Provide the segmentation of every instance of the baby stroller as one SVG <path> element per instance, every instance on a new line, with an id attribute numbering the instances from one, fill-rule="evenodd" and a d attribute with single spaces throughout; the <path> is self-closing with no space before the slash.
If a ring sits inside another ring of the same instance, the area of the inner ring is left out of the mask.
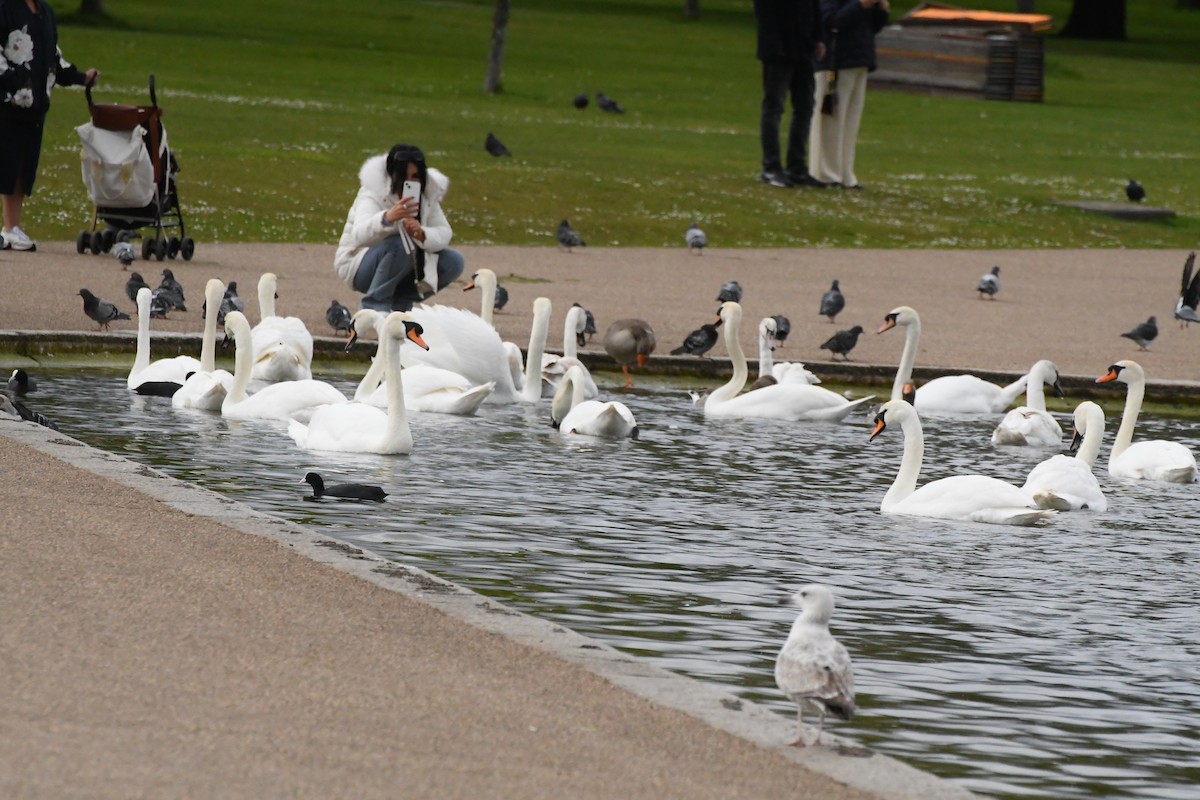
<path id="1" fill-rule="evenodd" d="M 91 228 L 80 232 L 76 244 L 78 254 L 90 251 L 94 254 L 109 251 L 115 243 L 142 237 L 142 260 L 182 257 L 188 261 L 194 256 L 195 242 L 186 232 L 175 183 L 179 163 L 168 146 L 166 132 L 161 122 L 162 110 L 157 104 L 154 78 L 152 74 L 149 79 L 150 106 L 93 103 L 90 84 L 85 90 L 91 121 L 75 128 L 82 142 L 81 161 L 83 182 L 95 207 Z M 141 235 L 144 227 L 153 227 L 153 235 Z M 167 235 L 167 231 L 178 228 L 177 234 Z M 101 220 L 105 226 L 102 230 L 97 227 Z"/>

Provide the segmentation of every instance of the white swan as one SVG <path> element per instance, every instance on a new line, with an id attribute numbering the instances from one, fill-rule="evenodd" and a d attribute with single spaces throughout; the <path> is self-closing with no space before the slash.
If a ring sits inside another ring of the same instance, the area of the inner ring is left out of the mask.
<path id="1" fill-rule="evenodd" d="M 1026 389 L 1027 375 L 1003 388 L 972 375 L 964 374 L 936 378 L 922 385 L 916 397 L 916 410 L 921 413 L 1001 413 Z M 920 320 L 916 311 L 910 307 L 902 306 L 894 309 L 885 316 L 885 321 L 878 332 L 882 333 L 899 325 L 906 329 L 905 343 L 898 371 L 892 388 L 891 399 L 901 399 L 904 384 L 910 382 L 921 330 Z"/>
<path id="2" fill-rule="evenodd" d="M 252 329 L 254 351 L 257 355 L 251 375 L 251 379 L 268 383 L 312 379 L 313 338 L 301 319 L 294 317 L 278 317 L 275 311 L 277 275 L 268 272 L 261 276 L 258 286 L 258 298 L 261 322 Z"/>
<path id="3" fill-rule="evenodd" d="M 223 402 L 233 383 L 233 375 L 225 369 L 215 369 L 215 358 L 217 319 L 226 287 L 219 279 L 211 279 L 206 283 L 204 328 L 199 370 L 192 373 L 172 397 L 172 405 L 176 408 L 187 408 L 211 411 L 220 411 Z"/>
<path id="4" fill-rule="evenodd" d="M 821 380 L 801 363 L 793 362 L 775 363 L 773 359 L 778 323 L 773 317 L 766 317 L 760 321 L 758 331 L 759 352 L 758 371 L 758 381 L 766 383 L 768 377 L 779 383 L 795 383 L 813 385 L 820 384 Z"/>
<path id="5" fill-rule="evenodd" d="M 747 375 L 747 362 L 740 343 L 739 328 L 742 317 L 742 308 L 737 302 L 724 302 L 720 310 L 727 350 L 734 369 L 733 376 L 726 384 L 710 393 L 704 402 L 705 415 L 717 417 L 751 417 L 781 419 L 795 421 L 814 421 L 835 422 L 844 418 L 857 407 L 869 401 L 870 396 L 851 401 L 822 387 L 795 383 L 770 385 L 744 394 L 739 394 L 746 383 Z"/>
<path id="6" fill-rule="evenodd" d="M 490 326 L 494 326 L 494 313 L 495 299 L 498 280 L 493 270 L 486 268 L 480 268 L 473 273 L 462 291 L 468 291 L 478 288 L 480 292 L 480 318 Z"/>
<path id="7" fill-rule="evenodd" d="M 127 387 L 136 393 L 160 396 L 172 396 L 185 382 L 189 374 L 201 369 L 201 363 L 195 357 L 182 355 L 151 362 L 150 352 L 151 344 L 150 335 L 151 289 L 144 287 L 137 292 L 138 324 L 135 359 L 127 378 Z"/>
<path id="8" fill-rule="evenodd" d="M 290 420 L 293 415 L 321 405 L 346 402 L 344 395 L 328 383 L 311 379 L 271 383 L 249 397 L 247 391 L 255 354 L 249 322 L 241 312 L 231 311 L 225 317 L 225 331 L 233 337 L 236 345 L 234 382 L 221 407 L 223 416 L 236 419 L 248 419 L 252 418 Z"/>
<path id="9" fill-rule="evenodd" d="M 585 400 L 599 397 L 599 391 L 587 368 L 578 357 L 578 347 L 584 343 L 584 330 L 586 326 L 586 310 L 576 303 L 569 308 L 564 322 L 563 355 L 545 354 L 542 361 L 542 378 L 552 396 L 567 371 L 573 367 L 579 367 Z"/>
<path id="10" fill-rule="evenodd" d="M 1099 451 L 1104 429 L 1104 411 L 1094 402 L 1084 401 L 1074 410 L 1074 433 L 1070 448 L 1078 450 L 1075 456 L 1059 454 L 1041 462 L 1031 471 L 1022 488 L 1033 496 L 1038 506 L 1063 511 L 1085 510 L 1103 512 L 1107 510 L 1107 501 L 1093 472 L 1093 465 Z"/>
<path id="11" fill-rule="evenodd" d="M 1062 429 L 1056 419 L 1046 410 L 1044 384 L 1049 384 L 1062 396 L 1058 370 L 1052 361 L 1043 359 L 1035 363 L 1028 373 L 1025 405 L 1008 411 L 991 436 L 992 445 L 1060 446 L 1062 438 Z"/>
<path id="12" fill-rule="evenodd" d="M 585 399 L 583 389 L 586 377 L 579 366 L 571 366 L 561 380 L 554 396 L 551 406 L 552 425 L 564 434 L 577 434 L 605 438 L 621 439 L 638 437 L 637 423 L 631 411 L 625 404 L 618 402 L 604 402 Z"/>
<path id="13" fill-rule="evenodd" d="M 1127 395 L 1121 421 L 1109 455 L 1109 473 L 1114 477 L 1163 481 L 1177 483 L 1190 483 L 1196 480 L 1197 472 L 1196 459 L 1190 450 L 1179 443 L 1163 440 L 1147 440 L 1134 443 L 1132 439 L 1144 396 L 1145 377 L 1143 369 L 1136 361 L 1122 360 L 1110 366 L 1106 374 L 1096 379 L 1097 383 L 1116 381 L 1128 384 Z"/>
<path id="14" fill-rule="evenodd" d="M 384 454 L 408 454 L 413 449 L 413 438 L 407 421 L 400 353 L 402 342 L 407 339 L 422 347 L 426 346 L 420 335 L 420 325 L 407 319 L 403 312 L 393 312 L 384 320 L 380 342 L 381 356 L 386 362 L 388 403 L 386 412 L 370 404 L 358 402 L 319 406 L 313 412 L 307 425 L 293 418 L 289 424 L 289 434 L 300 448 L 310 450 Z"/>
<path id="15" fill-rule="evenodd" d="M 1056 511 L 1037 508 L 1031 495 L 1018 487 L 995 478 L 979 475 L 959 475 L 932 481 L 918 488 L 916 484 L 923 463 L 924 439 L 919 416 L 912 406 L 903 400 L 891 400 L 884 404 L 877 415 L 869 441 L 873 440 L 890 425 L 900 424 L 904 438 L 904 451 L 899 472 L 880 505 L 881 512 L 887 513 L 955 520 L 1018 525 L 1031 525 L 1055 515 Z"/>
<path id="16" fill-rule="evenodd" d="M 494 381 L 473 387 L 465 377 L 454 372 L 425 364 L 404 368 L 404 402 L 407 410 L 466 416 L 474 415 L 494 389 Z M 361 331 L 375 329 L 379 337 L 380 347 L 369 368 L 356 389 L 354 400 L 383 408 L 388 408 L 389 389 L 383 379 L 387 365 L 382 346 L 385 336 L 383 326 L 387 318 L 373 309 L 361 309 L 352 316 L 350 347 L 357 340 Z"/>

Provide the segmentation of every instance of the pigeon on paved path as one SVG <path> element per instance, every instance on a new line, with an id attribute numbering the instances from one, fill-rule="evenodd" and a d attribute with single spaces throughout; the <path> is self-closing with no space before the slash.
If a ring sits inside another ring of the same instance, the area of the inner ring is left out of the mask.
<path id="1" fill-rule="evenodd" d="M 685 240 L 687 245 L 694 254 L 702 254 L 702 250 L 707 246 L 707 238 L 705 232 L 700 228 L 696 222 L 693 222 L 685 233 Z"/>
<path id="2" fill-rule="evenodd" d="M 770 318 L 775 321 L 776 327 L 774 339 L 776 343 L 783 346 L 791 330 L 791 324 L 789 319 L 783 315 L 776 315 Z"/>
<path id="3" fill-rule="evenodd" d="M 979 293 L 979 298 L 982 299 L 986 296 L 994 300 L 995 295 L 998 293 L 1000 286 L 999 278 L 1000 266 L 993 266 L 991 270 L 980 278 L 977 285 L 977 290 Z"/>
<path id="4" fill-rule="evenodd" d="M 98 330 L 109 330 L 109 324 L 113 321 L 131 319 L 129 315 L 121 311 L 113 304 L 94 295 L 90 290 L 83 288 L 78 293 L 83 299 L 83 309 L 89 318 L 98 323 Z"/>
<path id="5" fill-rule="evenodd" d="M 326 320 L 333 330 L 335 334 L 349 333 L 352 317 L 351 311 L 337 300 L 333 299 L 330 306 L 325 313 Z"/>
<path id="6" fill-rule="evenodd" d="M 163 270 L 162 275 L 162 280 L 157 290 L 162 293 L 163 298 L 170 303 L 172 308 L 183 312 L 187 311 L 184 294 L 183 287 L 175 278 L 172 271 L 168 268 Z"/>
<path id="7" fill-rule="evenodd" d="M 570 252 L 575 247 L 587 246 L 580 236 L 571 226 L 568 220 L 564 219 L 559 224 L 556 233 L 557 241 Z"/>
<path id="8" fill-rule="evenodd" d="M 138 291 L 142 288 L 150 288 L 139 272 L 132 272 L 125 285 L 125 292 L 129 299 L 136 304 L 136 299 Z"/>
<path id="9" fill-rule="evenodd" d="M 716 299 L 717 302 L 740 302 L 743 295 L 743 289 L 737 281 L 730 281 L 722 284 Z"/>
<path id="10" fill-rule="evenodd" d="M 1158 329 L 1155 316 L 1150 316 L 1147 321 L 1140 324 L 1133 329 L 1121 334 L 1122 337 L 1131 339 L 1139 345 L 1139 349 L 1144 351 L 1148 349 L 1148 345 L 1155 340 L 1158 334 Z"/>
<path id="11" fill-rule="evenodd" d="M 835 279 L 832 283 L 831 288 L 823 294 L 820 303 L 819 314 L 828 317 L 831 323 L 835 322 L 835 317 L 844 309 L 845 303 L 845 299 L 840 290 L 839 281 Z"/>
<path id="12" fill-rule="evenodd" d="M 126 241 L 124 242 L 119 242 L 114 246 L 113 251 L 114 257 L 122 264 L 122 268 L 126 269 L 133 263 L 136 258 L 136 251 L 133 245 Z"/>
<path id="13" fill-rule="evenodd" d="M 842 355 L 845 361 L 850 361 L 848 355 L 857 344 L 858 338 L 863 332 L 863 328 L 855 325 L 852 329 L 838 331 L 819 347 L 831 352 L 831 360 L 836 360 L 836 355 Z"/>
<path id="14" fill-rule="evenodd" d="M 702 356 L 714 347 L 719 337 L 717 329 L 719 323 L 706 323 L 688 335 L 681 346 L 670 351 L 671 355 L 687 354 L 691 355 Z"/>

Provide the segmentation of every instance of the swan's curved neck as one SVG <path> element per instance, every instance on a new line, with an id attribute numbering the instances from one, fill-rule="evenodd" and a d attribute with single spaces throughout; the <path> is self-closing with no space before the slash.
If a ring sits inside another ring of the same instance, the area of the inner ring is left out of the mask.
<path id="1" fill-rule="evenodd" d="M 541 396 L 541 366 L 548 334 L 549 324 L 549 309 L 545 306 L 540 304 L 535 310 L 525 365 L 525 385 L 522 391 L 522 399 L 527 402 L 536 402 Z"/>
<path id="2" fill-rule="evenodd" d="M 392 334 L 380 340 L 380 348 L 385 352 L 378 354 L 377 361 L 386 358 L 387 388 L 387 425 L 381 449 L 384 452 L 394 452 L 411 447 L 411 432 L 408 424 L 403 392 L 401 354 L 402 341 Z"/>
<path id="3" fill-rule="evenodd" d="M 131 369 L 131 375 L 136 375 L 148 367 L 150 362 L 150 334 L 149 330 L 151 307 L 149 292 L 139 291 L 137 295 L 138 317 L 138 326 L 135 359 Z"/>
<path id="4" fill-rule="evenodd" d="M 1114 459 L 1120 455 L 1130 446 L 1144 397 L 1144 380 L 1138 380 L 1128 384 L 1127 395 L 1121 421 L 1112 446 L 1109 458 Z"/>
<path id="5" fill-rule="evenodd" d="M 1086 429 L 1082 441 L 1075 457 L 1092 467 L 1099 452 L 1104 429 L 1104 419 L 1103 412 L 1093 408 L 1086 417 Z"/>
<path id="6" fill-rule="evenodd" d="M 886 493 L 881 506 L 884 510 L 906 498 L 914 492 L 923 462 L 924 443 L 922 426 L 918 417 L 914 414 L 905 419 L 901 425 L 904 438 L 904 449 L 900 468 L 892 485 Z"/>
<path id="7" fill-rule="evenodd" d="M 217 320 L 224 293 L 224 287 L 216 287 L 206 295 L 204 328 L 200 360 L 201 370 L 208 373 L 215 371 L 215 353 Z"/>
<path id="8" fill-rule="evenodd" d="M 258 299 L 261 319 L 269 317 L 275 316 L 275 296 L 276 282 L 268 278 L 264 277 L 258 284 Z"/>
<path id="9" fill-rule="evenodd" d="M 1045 392 L 1044 387 L 1045 377 L 1041 370 L 1036 368 L 1029 373 L 1027 384 L 1025 388 L 1026 394 L 1026 406 L 1029 408 L 1042 411 L 1046 411 Z"/>
<path id="10" fill-rule="evenodd" d="M 773 353 L 770 336 L 765 330 L 761 330 L 759 334 L 759 348 L 758 377 L 773 376 Z"/>
<path id="11" fill-rule="evenodd" d="M 234 329 L 235 351 L 235 367 L 232 387 L 227 394 L 225 403 L 237 403 L 246 399 L 246 393 L 253 367 L 254 355 L 252 339 L 248 326 L 244 325 L 237 325 Z"/>
<path id="12" fill-rule="evenodd" d="M 564 325 L 563 344 L 563 358 L 577 358 L 577 332 L 579 329 L 580 318 L 584 312 L 582 308 L 577 306 L 573 306 L 568 311 Z"/>
<path id="13" fill-rule="evenodd" d="M 568 371 L 561 381 L 552 401 L 552 418 L 559 423 L 566 417 L 569 412 L 584 400 L 584 388 L 582 382 L 578 380 L 579 372 L 573 368 Z"/>
<path id="14" fill-rule="evenodd" d="M 910 382 L 921 331 L 919 320 L 914 320 L 906 326 L 904 347 L 897 373 L 892 389 L 890 399 L 895 400 L 903 398 L 903 388 L 906 383 Z"/>
<path id="15" fill-rule="evenodd" d="M 375 325 L 378 341 L 376 352 L 368 369 L 356 389 L 354 399 L 361 402 L 366 400 L 378 387 L 385 376 L 386 366 L 384 342 L 386 335 L 382 328 L 382 318 L 376 318 Z"/>
<path id="16" fill-rule="evenodd" d="M 727 383 L 712 392 L 706 402 L 722 402 L 730 399 L 738 395 L 744 387 L 748 376 L 747 362 L 740 342 L 739 331 L 740 317 L 736 314 L 724 320 L 723 326 L 725 333 L 726 348 L 733 367 L 733 375 Z"/>
<path id="17" fill-rule="evenodd" d="M 478 287 L 481 293 L 480 318 L 490 326 L 494 326 L 493 319 L 497 281 L 494 275 L 487 272 L 480 272 L 478 276 Z"/>

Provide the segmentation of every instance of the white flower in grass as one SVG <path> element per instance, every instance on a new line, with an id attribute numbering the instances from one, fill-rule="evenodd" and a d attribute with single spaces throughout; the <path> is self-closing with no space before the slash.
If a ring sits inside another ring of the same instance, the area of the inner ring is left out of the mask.
<path id="1" fill-rule="evenodd" d="M 19 90 L 12 95 L 12 103 L 19 107 L 28 108 L 32 107 L 33 101 L 33 93 L 31 89 L 27 87 Z"/>
<path id="2" fill-rule="evenodd" d="M 0 52 L 0 75 L 5 74 L 8 70 L 8 63 L 7 59 L 3 55 L 1 50 Z"/>
<path id="3" fill-rule="evenodd" d="M 29 36 L 26 25 L 19 30 L 11 31 L 4 49 L 4 56 L 12 63 L 19 66 L 27 64 L 33 58 L 33 39 Z"/>

